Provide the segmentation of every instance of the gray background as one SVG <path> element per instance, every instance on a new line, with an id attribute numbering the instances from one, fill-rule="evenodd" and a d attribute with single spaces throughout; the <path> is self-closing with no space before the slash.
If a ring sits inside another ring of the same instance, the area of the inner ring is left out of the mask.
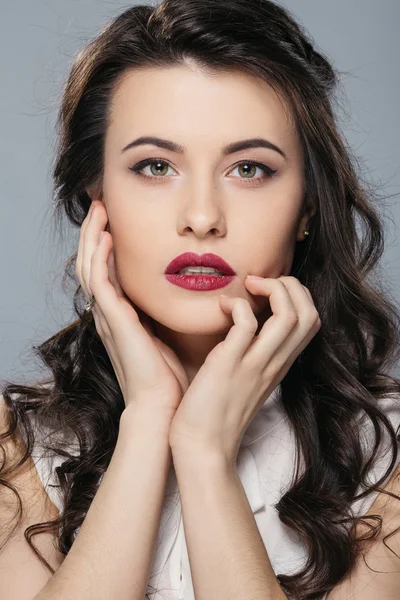
<path id="1" fill-rule="evenodd" d="M 40 374 L 38 364 L 33 361 L 30 349 L 69 323 L 72 318 L 72 286 L 63 292 L 61 285 L 64 263 L 77 246 L 78 232 L 68 227 L 56 232 L 52 224 L 51 171 L 55 141 L 54 126 L 61 88 L 76 53 L 111 18 L 133 4 L 90 0 L 0 0 L 0 58 L 1 78 L 0 111 L 1 126 L 0 153 L 1 185 L 0 224 L 2 290 L 0 308 L 0 379 L 29 382 Z M 329 56 L 340 71 L 344 71 L 340 124 L 352 148 L 362 161 L 366 177 L 374 183 L 385 200 L 380 209 L 386 220 L 386 248 L 381 265 L 390 295 L 398 301 L 400 284 L 399 251 L 400 191 L 399 124 L 400 87 L 399 66 L 400 45 L 398 31 L 400 23 L 400 2 L 396 0 L 335 0 L 289 0 L 284 3 L 308 29 L 318 46 Z"/>

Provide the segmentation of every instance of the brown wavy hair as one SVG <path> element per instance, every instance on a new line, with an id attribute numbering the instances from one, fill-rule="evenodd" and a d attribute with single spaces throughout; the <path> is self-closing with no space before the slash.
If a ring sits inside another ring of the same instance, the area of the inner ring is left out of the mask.
<path id="1" fill-rule="evenodd" d="M 297 244 L 291 274 L 310 290 L 323 325 L 281 382 L 281 403 L 295 433 L 297 456 L 304 456 L 304 470 L 297 461 L 295 480 L 276 505 L 280 520 L 296 532 L 309 552 L 306 565 L 294 575 L 276 574 L 285 593 L 297 599 L 320 599 L 350 573 L 367 540 L 375 539 L 383 525 L 380 516 L 355 517 L 351 509 L 352 502 L 381 487 L 397 462 L 399 436 L 378 401 L 391 394 L 400 399 L 400 380 L 390 375 L 391 368 L 399 360 L 400 310 L 386 290 L 376 266 L 383 252 L 384 223 L 376 205 L 380 199 L 376 190 L 364 181 L 360 164 L 340 134 L 334 109 L 338 106 L 339 73 L 319 50 L 307 32 L 288 10 L 268 0 L 165 0 L 157 6 L 139 5 L 128 9 L 106 25 L 75 57 L 63 91 L 57 124 L 58 140 L 54 166 L 54 218 L 58 224 L 64 216 L 79 229 L 92 202 L 85 189 L 102 186 L 105 135 L 109 121 L 111 100 L 124 74 L 130 69 L 179 66 L 189 59 L 207 72 L 243 72 L 264 80 L 287 102 L 304 151 L 306 188 L 304 204 L 316 208 L 306 244 Z M 96 492 L 100 477 L 107 468 L 115 447 L 124 400 L 109 358 L 95 327 L 93 316 L 82 309 L 86 300 L 75 274 L 76 252 L 67 262 L 63 280 L 73 280 L 75 287 L 73 303 L 77 319 L 32 350 L 52 375 L 30 386 L 6 382 L 3 393 L 9 413 L 9 429 L 0 436 L 3 441 L 19 428 L 27 440 L 26 452 L 15 468 L 23 464 L 32 452 L 35 437 L 27 413 L 61 433 L 71 429 L 79 441 L 79 453 L 74 456 L 62 442 L 50 446 L 66 460 L 56 470 L 64 506 L 58 519 L 26 528 L 24 537 L 53 574 L 53 570 L 32 544 L 31 537 L 45 531 L 56 532 L 60 551 L 66 556 Z M 375 463 L 384 435 L 389 435 L 391 456 L 387 470 L 374 486 L 367 481 L 368 472 Z M 368 457 L 361 447 L 358 417 L 361 413 L 373 424 L 373 450 Z M 368 533 L 357 540 L 352 527 L 361 519 L 368 527 Z M 0 483 L 18 493 L 8 481 L 2 464 Z M 357 495 L 358 485 L 365 485 L 365 492 Z"/>

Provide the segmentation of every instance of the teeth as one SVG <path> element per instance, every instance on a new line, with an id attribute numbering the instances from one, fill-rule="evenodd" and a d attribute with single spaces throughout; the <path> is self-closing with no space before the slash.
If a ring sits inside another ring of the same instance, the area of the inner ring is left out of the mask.
<path id="1" fill-rule="evenodd" d="M 224 275 L 224 273 L 220 272 L 215 269 L 206 267 L 188 267 L 179 271 L 178 270 L 178 274 L 199 274 L 199 273 L 220 275 Z"/>

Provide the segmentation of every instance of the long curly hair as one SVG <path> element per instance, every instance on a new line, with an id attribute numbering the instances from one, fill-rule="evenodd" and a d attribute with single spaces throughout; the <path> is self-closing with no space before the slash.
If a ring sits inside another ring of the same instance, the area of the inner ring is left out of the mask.
<path id="1" fill-rule="evenodd" d="M 339 73 L 318 49 L 309 34 L 288 10 L 268 0 L 165 0 L 157 6 L 141 5 L 129 8 L 106 25 L 76 56 L 63 90 L 57 124 L 58 142 L 53 169 L 53 198 L 56 223 L 65 217 L 79 229 L 92 202 L 85 189 L 102 187 L 105 136 L 110 116 L 111 99 L 127 69 L 180 66 L 189 60 L 208 72 L 243 72 L 266 81 L 285 100 L 301 141 L 305 160 L 305 205 L 316 208 L 306 243 L 297 245 L 290 274 L 309 288 L 323 324 L 319 332 L 297 358 L 281 383 L 281 403 L 296 436 L 296 454 L 304 459 L 303 469 L 298 459 L 294 480 L 276 505 L 280 520 L 295 531 L 309 552 L 305 566 L 293 575 L 276 574 L 284 592 L 293 598 L 318 600 L 349 574 L 366 543 L 378 535 L 383 524 L 379 515 L 355 517 L 351 503 L 375 490 L 383 491 L 381 486 L 397 463 L 399 436 L 378 401 L 390 395 L 400 400 L 400 380 L 389 373 L 399 358 L 400 312 L 375 268 L 383 252 L 383 220 L 377 208 L 378 193 L 362 176 L 360 164 L 340 134 L 334 110 L 338 99 Z M 66 459 L 56 470 L 64 507 L 57 519 L 28 527 L 24 537 L 51 572 L 55 572 L 31 542 L 32 537 L 46 531 L 56 532 L 60 551 L 66 556 L 84 519 L 115 449 L 124 399 L 107 352 L 97 332 L 92 315 L 84 311 L 85 298 L 75 274 L 76 253 L 67 260 L 63 281 L 72 280 L 75 286 L 73 304 L 77 319 L 32 350 L 52 375 L 32 385 L 19 385 L 6 381 L 2 391 L 8 411 L 9 429 L 0 436 L 2 442 L 19 428 L 27 440 L 26 451 L 14 468 L 21 466 L 31 454 L 36 439 L 28 412 L 57 432 L 72 431 L 79 441 L 79 452 L 73 455 L 61 441 L 48 447 Z M 385 435 L 389 435 L 391 455 L 387 470 L 373 486 L 367 479 Z M 358 418 L 361 413 L 373 424 L 373 452 L 365 453 L 361 443 Z M 18 493 L 9 481 L 4 463 L 0 472 L 0 483 Z M 357 538 L 354 525 L 362 519 L 369 532 Z M 360 484 L 365 490 L 357 495 Z"/>

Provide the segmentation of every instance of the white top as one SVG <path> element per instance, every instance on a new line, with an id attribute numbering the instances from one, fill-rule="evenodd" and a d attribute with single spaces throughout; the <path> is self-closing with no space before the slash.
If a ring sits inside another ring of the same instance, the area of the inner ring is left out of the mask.
<path id="1" fill-rule="evenodd" d="M 239 475 L 275 574 L 293 574 L 306 563 L 306 551 L 293 531 L 281 522 L 274 506 L 289 486 L 295 465 L 295 450 L 294 435 L 284 412 L 277 401 L 280 389 L 279 385 L 262 406 L 245 432 L 238 455 L 237 466 Z M 184 530 L 179 494 L 175 472 L 171 469 L 168 477 L 158 536 L 149 580 L 148 582 L 160 592 L 152 595 L 150 587 L 147 593 L 154 600 L 194 600 L 194 595 Z M 61 512 L 61 502 L 57 489 L 49 486 L 57 483 L 55 468 L 64 461 L 64 457 L 44 457 L 40 450 L 40 440 L 44 431 L 39 433 L 32 457 L 43 484 L 50 498 Z M 384 444 L 379 459 L 370 473 L 370 482 L 378 481 L 389 464 L 391 452 L 387 452 L 389 437 L 385 432 Z M 400 398 L 391 396 L 379 402 L 397 431 L 400 424 Z M 360 435 L 365 449 L 372 447 L 372 422 L 364 416 L 360 423 Z M 355 515 L 366 514 L 378 492 L 374 492 L 352 504 Z M 400 460 L 399 451 L 396 467 Z M 363 491 L 360 485 L 357 492 Z"/>

